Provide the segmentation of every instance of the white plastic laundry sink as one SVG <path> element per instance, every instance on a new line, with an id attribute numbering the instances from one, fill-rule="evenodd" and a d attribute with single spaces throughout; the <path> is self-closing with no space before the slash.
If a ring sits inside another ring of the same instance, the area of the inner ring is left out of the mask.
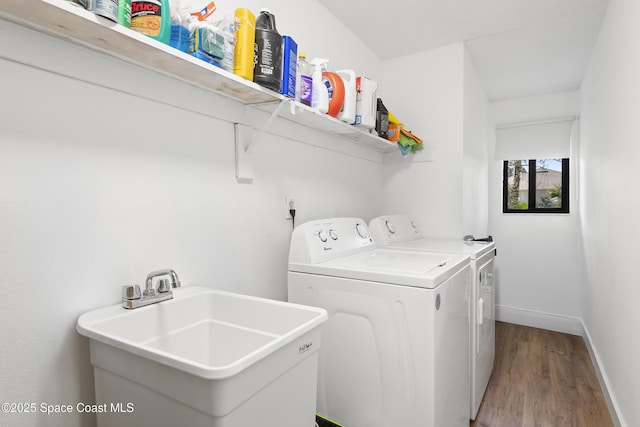
<path id="1" fill-rule="evenodd" d="M 131 310 L 124 309 L 120 304 L 94 310 L 81 315 L 77 323 L 77 332 L 90 338 L 92 362 L 96 379 L 96 399 L 108 404 L 114 401 L 131 404 L 140 409 L 124 414 L 98 414 L 98 425 L 198 425 L 225 426 L 251 425 L 255 422 L 264 422 L 265 412 L 273 412 L 279 422 L 287 418 L 287 410 L 291 413 L 291 425 L 313 425 L 317 375 L 317 351 L 320 346 L 320 326 L 327 318 L 326 310 L 284 302 L 225 292 L 203 287 L 184 287 L 174 289 L 174 299 Z M 301 412 L 294 407 L 301 396 L 304 401 L 299 406 L 308 408 Z M 191 420 L 186 414 L 185 406 L 196 409 Z M 205 414 L 212 418 L 198 421 Z M 150 407 L 144 411 L 141 405 Z M 179 419 L 171 419 L 179 413 Z"/>

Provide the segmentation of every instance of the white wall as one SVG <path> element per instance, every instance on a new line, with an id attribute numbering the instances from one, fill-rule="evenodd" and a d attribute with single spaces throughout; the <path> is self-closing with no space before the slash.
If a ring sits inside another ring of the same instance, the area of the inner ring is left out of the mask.
<path id="1" fill-rule="evenodd" d="M 579 205 L 575 196 L 576 180 L 572 173 L 570 214 L 502 214 L 502 159 L 494 159 L 495 137 L 495 125 L 579 115 L 579 92 L 567 92 L 495 102 L 490 106 L 491 126 L 491 146 L 489 168 L 489 230 L 497 241 L 498 255 L 496 262 L 497 291 L 496 304 L 497 316 L 500 320 L 577 334 L 581 334 L 582 296 L 586 290 L 582 272 L 582 250 L 579 226 Z M 572 169 L 576 166 L 575 158 L 570 165 Z"/>
<path id="2" fill-rule="evenodd" d="M 464 44 L 458 43 L 384 62 L 381 95 L 387 108 L 413 132 L 424 139 L 425 150 L 406 157 L 387 156 L 384 169 L 384 213 L 408 213 L 417 220 L 425 234 L 433 237 L 460 238 L 465 234 L 487 235 L 487 137 L 488 101 L 477 72 Z"/>
<path id="3" fill-rule="evenodd" d="M 424 140 L 425 151 L 399 159 L 395 157 L 385 164 L 384 183 L 384 213 L 409 213 L 414 217 L 426 234 L 436 237 L 460 237 L 462 233 L 462 197 L 463 129 L 464 45 L 460 43 L 384 62 L 381 95 L 387 108 L 413 132 Z"/>
<path id="4" fill-rule="evenodd" d="M 631 426 L 640 425 L 640 376 L 638 328 L 640 322 L 638 274 L 635 267 L 637 260 L 636 244 L 640 238 L 636 214 L 640 208 L 637 173 L 640 154 L 640 123 L 638 119 L 640 92 L 640 29 L 637 24 L 640 17 L 640 3 L 635 0 L 611 0 L 592 58 L 581 87 L 582 98 L 581 159 L 581 227 L 584 238 L 587 278 L 587 307 L 584 319 L 586 328 L 622 425 Z"/>
<path id="5" fill-rule="evenodd" d="M 465 47 L 464 68 L 464 87 L 463 94 L 464 98 L 463 137 L 463 178 L 462 193 L 463 235 L 471 234 L 477 237 L 485 237 L 489 234 L 488 223 L 488 142 L 489 102 L 478 73 L 467 49 Z"/>
<path id="6" fill-rule="evenodd" d="M 360 216 L 369 219 L 382 211 L 382 164 L 322 148 L 337 143 L 330 138 L 277 120 L 274 126 L 289 133 L 288 139 L 267 134 L 255 149 L 255 183 L 248 185 L 235 182 L 232 117 L 242 114 L 242 107 L 193 87 L 0 21 L 0 38 L 14 41 L 0 46 L 0 176 L 0 322 L 2 326 L 0 361 L 0 402 L 92 403 L 94 396 L 88 342 L 74 331 L 78 315 L 97 307 L 119 302 L 121 285 L 143 281 L 146 273 L 159 268 L 175 268 L 184 285 L 200 285 L 278 299 L 286 299 L 286 273 L 291 221 L 285 221 L 284 196 L 296 197 L 299 222 L 330 216 Z M 379 69 L 374 55 L 362 48 L 362 44 L 315 2 L 305 5 L 304 11 L 287 13 L 274 7 L 280 28 L 302 29 L 301 14 L 317 14 L 341 36 L 336 40 L 321 34 L 305 34 L 305 42 L 320 54 L 343 59 L 341 65 L 360 70 Z M 52 416 L 40 414 L 0 415 L 0 425 L 92 426 L 95 422 L 94 416 L 77 414 Z M 89 80 L 81 82 L 68 74 Z"/>

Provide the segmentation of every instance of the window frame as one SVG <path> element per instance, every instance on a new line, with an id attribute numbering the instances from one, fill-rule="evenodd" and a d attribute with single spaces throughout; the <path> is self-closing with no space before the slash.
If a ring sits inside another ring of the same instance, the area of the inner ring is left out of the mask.
<path id="1" fill-rule="evenodd" d="M 529 169 L 528 178 L 529 189 L 528 194 L 528 209 L 516 209 L 508 208 L 508 164 L 510 160 L 503 160 L 503 213 L 545 213 L 566 214 L 570 214 L 569 197 L 570 190 L 569 187 L 569 158 L 562 158 L 562 183 L 561 208 L 536 208 L 536 178 L 537 174 L 536 169 L 536 162 L 543 159 L 520 159 L 523 160 L 528 160 L 528 165 Z"/>

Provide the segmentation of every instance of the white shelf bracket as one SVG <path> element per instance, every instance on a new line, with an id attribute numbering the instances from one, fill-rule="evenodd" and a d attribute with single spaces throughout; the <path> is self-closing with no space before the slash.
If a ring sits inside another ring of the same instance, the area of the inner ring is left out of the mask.
<path id="1" fill-rule="evenodd" d="M 253 149 L 264 134 L 273 121 L 278 115 L 286 100 L 282 99 L 260 130 L 256 135 L 252 126 L 234 122 L 235 149 L 236 151 L 236 178 L 239 183 L 252 183 L 254 174 L 252 156 Z"/>
<path id="2" fill-rule="evenodd" d="M 253 135 L 253 128 L 249 126 L 237 123 L 234 123 L 235 143 L 235 148 L 236 154 L 235 158 L 236 174 L 237 181 L 240 183 L 251 183 L 253 180 L 253 163 L 251 157 L 251 151 L 248 149 L 251 147 Z"/>

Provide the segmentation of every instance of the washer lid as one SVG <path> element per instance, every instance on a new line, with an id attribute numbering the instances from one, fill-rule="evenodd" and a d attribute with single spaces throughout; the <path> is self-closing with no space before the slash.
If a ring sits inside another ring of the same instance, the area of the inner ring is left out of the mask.
<path id="1" fill-rule="evenodd" d="M 289 264 L 289 271 L 362 280 L 408 286 L 427 288 L 435 288 L 469 264 L 469 256 L 460 254 L 451 254 L 385 249 L 378 248 L 373 250 L 316 264 Z"/>
<path id="2" fill-rule="evenodd" d="M 435 252 L 456 253 L 469 255 L 470 259 L 477 259 L 489 252 L 495 250 L 495 242 L 490 242 L 468 241 L 444 239 L 435 239 L 421 238 L 423 239 L 400 242 L 396 242 L 384 248 L 389 248 Z"/>

